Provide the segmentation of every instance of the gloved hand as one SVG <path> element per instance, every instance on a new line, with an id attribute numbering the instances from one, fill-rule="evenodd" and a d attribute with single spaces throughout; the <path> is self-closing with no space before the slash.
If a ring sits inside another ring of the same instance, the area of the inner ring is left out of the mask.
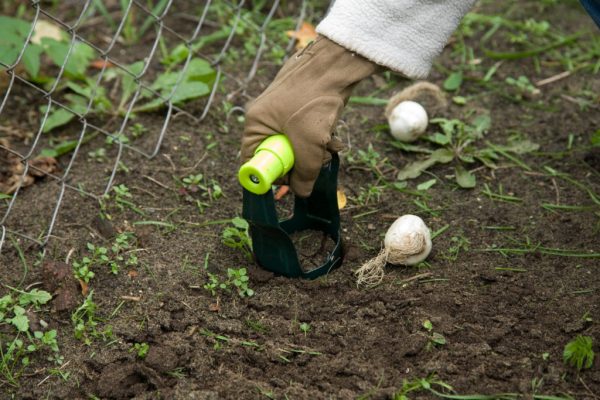
<path id="1" fill-rule="evenodd" d="M 377 71 L 380 67 L 376 64 L 352 52 L 322 36 L 318 36 L 316 40 L 288 60 L 267 89 L 256 99 L 250 105 L 247 112 L 241 150 L 242 162 L 247 162 L 252 157 L 257 146 L 269 135 L 283 133 L 288 136 L 294 149 L 295 163 L 290 173 L 289 183 L 292 190 L 297 196 L 305 197 L 309 196 L 323 164 L 331 160 L 331 152 L 339 151 L 343 147 L 340 141 L 332 138 L 332 133 L 355 84 Z"/>

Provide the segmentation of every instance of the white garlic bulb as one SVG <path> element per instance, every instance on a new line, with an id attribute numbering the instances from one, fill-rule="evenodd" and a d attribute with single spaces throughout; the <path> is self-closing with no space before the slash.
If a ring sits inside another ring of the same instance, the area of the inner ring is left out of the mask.
<path id="1" fill-rule="evenodd" d="M 388 121 L 391 133 L 394 138 L 403 142 L 412 142 L 418 139 L 426 130 L 428 122 L 428 116 L 426 111 L 420 104 L 413 101 L 401 101 L 391 112 L 388 117 Z"/>
<path id="2" fill-rule="evenodd" d="M 390 264 L 415 265 L 426 259 L 430 253 L 432 248 L 431 234 L 429 229 L 420 217 L 408 214 L 398 218 L 390 227 L 387 232 L 384 239 L 384 246 L 387 253 L 387 260 Z"/>

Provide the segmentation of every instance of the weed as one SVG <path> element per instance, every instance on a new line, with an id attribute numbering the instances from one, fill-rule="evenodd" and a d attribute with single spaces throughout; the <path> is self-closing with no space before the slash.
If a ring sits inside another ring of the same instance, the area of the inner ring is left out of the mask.
<path id="1" fill-rule="evenodd" d="M 228 268 L 227 273 L 228 277 L 228 281 L 237 289 L 238 294 L 242 297 L 249 297 L 254 294 L 254 290 L 248 287 L 249 277 L 248 277 L 246 268 L 232 269 L 234 268 Z"/>
<path id="2" fill-rule="evenodd" d="M 141 343 L 134 343 L 134 344 L 129 351 L 129 352 L 133 352 L 135 351 L 138 358 L 143 359 L 146 357 L 150 347 L 147 343 L 143 342 Z"/>
<path id="3" fill-rule="evenodd" d="M 498 185 L 498 191 L 494 193 L 487 183 L 484 183 L 484 189 L 481 193 L 492 200 L 514 203 L 520 202 L 524 201 L 520 198 L 515 196 L 511 193 L 506 194 L 501 184 Z"/>
<path id="4" fill-rule="evenodd" d="M 311 329 L 311 328 L 310 324 L 304 322 L 298 325 L 300 329 L 304 334 L 306 338 L 307 334 Z"/>
<path id="5" fill-rule="evenodd" d="M 265 326 L 259 322 L 254 320 L 246 319 L 245 322 L 246 326 L 258 333 L 266 333 L 270 330 Z"/>
<path id="6" fill-rule="evenodd" d="M 83 78 L 88 65 L 93 56 L 93 49 L 80 41 L 75 42 L 69 54 L 70 44 L 62 38 L 58 40 L 47 37 L 42 38 L 40 43 L 26 42 L 31 26 L 31 22 L 6 16 L 0 16 L 0 46 L 3 50 L 0 56 L 0 62 L 10 65 L 15 62 L 22 48 L 27 45 L 21 61 L 25 70 L 30 78 L 35 81 L 48 81 L 42 75 L 40 58 L 44 54 L 51 60 L 53 64 L 59 67 L 64 64 L 64 73 L 68 78 L 77 79 Z"/>
<path id="7" fill-rule="evenodd" d="M 452 387 L 446 383 L 436 378 L 435 375 L 431 375 L 425 378 L 420 378 L 412 380 L 408 380 L 404 379 L 401 387 L 399 391 L 394 395 L 393 400 L 410 400 L 409 394 L 412 392 L 431 391 L 434 386 L 438 386 L 439 388 L 452 391 Z"/>
<path id="8" fill-rule="evenodd" d="M 409 145 L 395 141 L 391 143 L 402 150 L 427 154 L 424 159 L 409 163 L 398 172 L 397 180 L 402 181 L 419 177 L 424 171 L 437 164 L 445 164 L 455 161 L 455 180 L 459 187 L 466 188 L 473 188 L 476 184 L 476 178 L 465 166 L 478 162 L 489 168 L 496 168 L 496 162 L 502 157 L 506 158 L 522 167 L 525 165 L 513 154 L 522 154 L 536 150 L 538 146 L 526 140 L 519 138 L 511 138 L 507 145 L 497 145 L 487 142 L 485 146 L 475 146 L 481 140 L 492 124 L 489 115 L 483 114 L 474 117 L 469 123 L 456 119 L 435 118 L 430 122 L 438 125 L 441 131 L 428 135 L 424 139 L 434 145 L 435 149 L 419 146 Z"/>
<path id="9" fill-rule="evenodd" d="M 88 155 L 89 159 L 95 162 L 100 163 L 104 162 L 107 160 L 106 151 L 107 150 L 102 147 L 98 148 L 98 149 L 88 152 Z"/>
<path id="10" fill-rule="evenodd" d="M 507 84 L 515 88 L 516 92 L 515 96 L 517 100 L 522 100 L 525 96 L 525 98 L 535 96 L 540 94 L 540 90 L 532 84 L 526 76 L 521 75 L 516 79 L 511 77 L 507 77 L 505 81 Z"/>
<path id="11" fill-rule="evenodd" d="M 200 213 L 204 213 L 204 208 L 208 207 L 210 204 L 197 199 L 196 200 L 188 194 L 200 192 L 202 197 L 207 199 L 211 203 L 224 195 L 219 184 L 213 179 L 209 181 L 205 178 L 203 174 L 191 174 L 186 177 L 182 178 L 180 182 L 183 188 L 180 192 L 185 195 L 189 201 L 195 201 Z"/>
<path id="12" fill-rule="evenodd" d="M 167 374 L 168 375 L 176 379 L 182 379 L 186 377 L 187 375 L 184 368 L 182 367 L 178 367 L 171 371 L 168 371 Z"/>
<path id="13" fill-rule="evenodd" d="M 123 232 L 116 237 L 113 243 L 109 248 L 102 246 L 97 246 L 91 243 L 87 243 L 86 247 L 89 254 L 85 256 L 79 261 L 74 261 L 73 265 L 75 277 L 87 283 L 95 276 L 93 269 L 95 267 L 109 266 L 113 274 L 117 274 L 122 266 L 133 267 L 138 266 L 138 259 L 137 254 L 133 253 L 135 236 L 129 232 Z"/>
<path id="14" fill-rule="evenodd" d="M 88 295 L 80 307 L 74 311 L 71 316 L 71 320 L 74 326 L 74 335 L 76 339 L 81 340 L 87 345 L 91 345 L 94 339 L 99 338 L 105 341 L 113 337 L 112 326 L 106 326 L 102 331 L 98 327 L 99 323 L 96 314 L 96 304 L 93 300 L 93 290 L 90 290 Z"/>
<path id="15" fill-rule="evenodd" d="M 231 220 L 232 226 L 226 227 L 222 233 L 222 241 L 225 245 L 234 249 L 238 249 L 250 260 L 252 260 L 252 242 L 249 233 L 249 225 L 247 221 L 238 217 L 236 217 Z"/>
<path id="16" fill-rule="evenodd" d="M 364 206 L 368 205 L 372 202 L 378 203 L 385 187 L 376 185 L 370 185 L 367 187 L 361 187 L 358 196 L 353 200 L 359 205 Z"/>
<path id="17" fill-rule="evenodd" d="M 30 354 L 49 351 L 48 360 L 58 364 L 62 363 L 63 358 L 59 353 L 56 330 L 38 331 L 30 332 L 31 328 L 28 311 L 31 307 L 38 310 L 52 298 L 48 292 L 36 289 L 24 291 L 9 287 L 17 296 L 13 298 L 13 294 L 8 294 L 0 298 L 0 325 L 6 325 L 10 328 L 8 333 L 5 329 L 0 336 L 0 376 L 12 386 L 18 386 L 18 380 L 25 368 L 31 364 Z M 45 328 L 47 325 L 44 321 L 39 322 Z M 6 334 L 9 340 L 3 341 Z"/>
<path id="18" fill-rule="evenodd" d="M 218 275 L 207 272 L 209 281 L 203 285 L 204 289 L 208 290 L 212 296 L 216 295 L 218 290 L 221 290 L 229 292 L 234 287 L 240 297 L 249 297 L 254 295 L 254 290 L 248 287 L 249 279 L 246 268 L 232 269 L 234 268 L 227 268 L 227 279 L 222 281 Z"/>
<path id="19" fill-rule="evenodd" d="M 593 343 L 591 337 L 579 335 L 565 346 L 563 353 L 563 359 L 565 363 L 575 368 L 579 371 L 585 368 L 586 369 L 591 368 L 594 360 L 595 354 L 592 348 Z"/>
<path id="20" fill-rule="evenodd" d="M 433 331 L 433 326 L 430 320 L 426 319 L 423 323 L 422 326 L 426 329 L 429 334 L 429 340 L 426 348 L 429 352 L 433 347 L 438 346 L 445 345 L 446 341 L 445 337 L 441 334 Z"/>
<path id="21" fill-rule="evenodd" d="M 456 261 L 460 252 L 462 251 L 464 252 L 469 250 L 469 246 L 470 242 L 467 238 L 462 235 L 454 236 L 450 239 L 451 243 L 450 247 L 447 249 L 446 254 L 442 257 L 450 261 Z"/>
<path id="22" fill-rule="evenodd" d="M 228 288 L 226 282 L 221 282 L 218 276 L 209 272 L 207 272 L 208 274 L 209 282 L 205 283 L 203 287 L 210 292 L 212 296 L 216 296 L 217 292 L 218 289 L 225 290 Z"/>

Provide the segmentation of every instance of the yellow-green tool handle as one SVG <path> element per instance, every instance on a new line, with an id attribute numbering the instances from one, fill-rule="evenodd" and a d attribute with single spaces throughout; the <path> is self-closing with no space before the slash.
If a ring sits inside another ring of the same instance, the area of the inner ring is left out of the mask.
<path id="1" fill-rule="evenodd" d="M 277 134 L 268 137 L 258 146 L 252 159 L 241 166 L 238 175 L 239 180 L 242 186 L 249 191 L 255 194 L 261 195 L 266 193 L 270 190 L 272 185 L 278 178 L 282 177 L 288 173 L 294 164 L 294 155 L 292 146 L 287 136 L 281 134 Z"/>

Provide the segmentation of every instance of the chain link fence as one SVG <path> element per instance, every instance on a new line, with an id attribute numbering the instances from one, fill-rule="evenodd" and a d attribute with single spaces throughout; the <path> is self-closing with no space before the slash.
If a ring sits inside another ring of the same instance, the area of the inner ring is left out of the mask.
<path id="1" fill-rule="evenodd" d="M 17 7 L 20 22 L 14 22 L 11 16 L 2 16 L 6 31 L 9 22 L 16 24 L 4 42 L 0 39 L 0 164 L 0 257 L 11 241 L 23 239 L 44 249 L 56 228 L 59 212 L 66 202 L 66 194 L 73 192 L 98 200 L 110 191 L 126 150 L 136 151 L 150 160 L 158 154 L 174 116 L 185 115 L 198 125 L 207 116 L 218 95 L 224 93 L 244 93 L 255 76 L 267 50 L 280 59 L 293 50 L 294 40 L 285 37 L 284 25 L 290 29 L 299 29 L 307 11 L 306 1 L 239 1 L 207 0 L 203 2 L 164 0 L 145 0 L 46 2 L 32 0 Z M 114 146 L 108 168 L 97 170 L 99 176 L 92 179 L 95 185 L 83 184 L 77 171 L 88 155 L 104 156 L 103 152 L 93 147 L 95 143 Z M 129 138 L 136 133 L 135 114 L 151 110 L 156 121 L 151 139 L 145 138 L 142 146 Z M 53 199 L 20 200 L 25 189 L 43 175 L 46 186 L 50 179 L 57 187 Z M 37 224 L 23 224 L 18 215 L 24 209 L 35 216 Z M 240 72 L 238 63 L 226 61 L 242 52 L 249 61 Z M 20 46 L 5 42 L 20 32 L 22 36 Z M 271 36 L 271 27 L 278 24 L 277 39 Z M 227 90 L 219 90 L 225 80 L 229 83 Z M 57 3 L 69 3 L 56 12 Z M 57 157 L 62 156 L 60 169 L 56 168 Z M 193 99 L 199 90 L 202 94 L 202 99 Z"/>

